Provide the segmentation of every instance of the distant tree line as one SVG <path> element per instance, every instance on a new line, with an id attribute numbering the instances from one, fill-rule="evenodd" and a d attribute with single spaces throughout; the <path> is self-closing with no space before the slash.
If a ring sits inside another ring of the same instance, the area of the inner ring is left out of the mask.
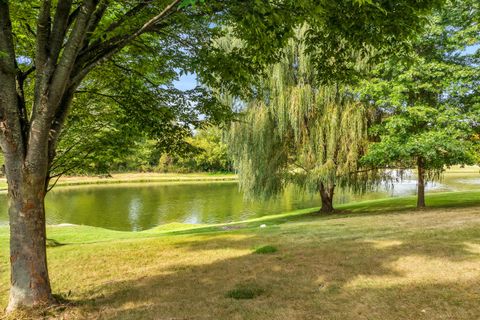
<path id="1" fill-rule="evenodd" d="M 102 175 L 123 172 L 149 172 L 172 173 L 215 172 L 234 172 L 231 158 L 228 154 L 227 146 L 223 139 L 224 133 L 218 126 L 209 125 L 204 127 L 184 134 L 176 144 L 176 148 L 163 148 L 160 141 L 151 138 L 139 131 L 137 135 L 127 136 L 111 127 L 105 126 L 102 131 L 93 136 L 95 144 L 91 140 L 85 145 L 80 141 L 76 144 L 75 149 L 70 151 L 64 158 L 59 158 L 64 162 L 60 165 L 65 167 L 69 166 L 64 174 L 71 175 Z M 91 150 L 92 145 L 98 145 L 98 149 Z M 66 143 L 67 139 L 62 141 Z"/>

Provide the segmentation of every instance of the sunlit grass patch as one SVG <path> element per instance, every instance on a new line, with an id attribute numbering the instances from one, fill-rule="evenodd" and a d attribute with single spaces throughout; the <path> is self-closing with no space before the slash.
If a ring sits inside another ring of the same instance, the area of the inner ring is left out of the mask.
<path id="1" fill-rule="evenodd" d="M 401 241 L 395 240 L 366 240 L 367 243 L 369 243 L 373 244 L 374 247 L 378 249 L 388 248 L 396 246 L 400 246 L 402 243 Z"/>
<path id="2" fill-rule="evenodd" d="M 392 262 L 385 265 L 385 269 L 391 270 L 391 274 L 385 275 L 360 275 L 348 283 L 346 287 L 365 288 L 374 288 L 393 287 L 401 285 L 440 284 L 466 283 L 480 279 L 479 259 L 460 261 L 451 261 L 446 258 L 436 258 L 414 255 L 403 256 Z"/>

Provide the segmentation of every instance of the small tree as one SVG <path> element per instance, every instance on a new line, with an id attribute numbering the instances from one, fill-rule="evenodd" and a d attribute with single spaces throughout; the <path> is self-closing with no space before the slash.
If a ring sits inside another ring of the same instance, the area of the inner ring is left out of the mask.
<path id="1" fill-rule="evenodd" d="M 362 160 L 365 165 L 383 168 L 416 168 L 418 177 L 417 190 L 417 208 L 425 208 L 425 182 L 438 179 L 446 166 L 458 164 L 475 164 L 475 155 L 472 142 L 469 141 L 465 130 L 456 125 L 461 125 L 461 115 L 444 110 L 440 110 L 424 106 L 413 106 L 406 108 L 396 115 L 389 117 L 382 127 L 378 128 L 379 137 L 381 141 L 371 145 L 367 154 Z"/>
<path id="2" fill-rule="evenodd" d="M 373 77 L 365 81 L 361 86 L 366 101 L 375 107 L 383 123 L 371 132 L 381 141 L 371 145 L 367 156 L 363 160 L 366 165 L 382 168 L 416 168 L 418 176 L 418 194 L 417 207 L 421 208 L 425 206 L 425 183 L 438 178 L 446 166 L 457 164 L 473 164 L 476 157 L 473 142 L 473 130 L 477 127 L 480 114 L 479 93 L 480 86 L 479 57 L 474 54 L 462 53 L 466 46 L 480 44 L 480 36 L 478 23 L 479 9 L 477 1 L 463 1 L 451 0 L 442 8 L 434 12 L 426 29 L 416 40 L 411 43 L 413 49 L 406 62 L 392 60 L 377 66 L 373 72 Z"/>

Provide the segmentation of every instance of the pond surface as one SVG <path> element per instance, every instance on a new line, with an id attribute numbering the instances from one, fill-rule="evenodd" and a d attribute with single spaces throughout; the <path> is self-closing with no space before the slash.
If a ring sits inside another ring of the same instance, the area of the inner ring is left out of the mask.
<path id="1" fill-rule="evenodd" d="M 55 189 L 46 196 L 47 224 L 56 224 L 67 223 L 93 226 L 117 230 L 140 231 L 164 224 L 174 222 L 198 224 L 199 223 L 219 223 L 236 221 L 305 208 L 321 206 L 318 195 L 303 195 L 292 188 L 276 199 L 262 202 L 245 202 L 236 182 L 199 182 L 197 183 L 154 183 L 98 185 L 63 187 Z M 334 200 L 337 204 L 353 201 L 415 194 L 416 180 L 406 180 L 396 184 L 393 189 L 380 188 L 379 190 L 360 196 L 339 192 Z M 441 183 L 429 184 L 427 188 L 428 192 L 480 189 L 480 175 L 447 175 Z M 5 194 L 0 194 L 0 224 L 8 224 L 7 205 L 7 198 Z"/>

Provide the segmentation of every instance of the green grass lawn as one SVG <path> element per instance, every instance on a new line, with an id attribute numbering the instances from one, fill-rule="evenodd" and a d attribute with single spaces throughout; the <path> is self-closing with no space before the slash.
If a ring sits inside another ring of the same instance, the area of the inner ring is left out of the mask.
<path id="1" fill-rule="evenodd" d="M 480 319 L 480 192 L 431 193 L 427 198 L 428 210 L 414 211 L 415 197 L 378 200 L 338 206 L 338 214 L 319 216 L 311 209 L 224 225 L 193 226 L 173 224 L 142 232 L 119 232 L 83 226 L 48 227 L 50 276 L 54 292 L 70 301 L 69 305 L 46 310 L 43 316 L 65 319 L 390 319 Z M 8 292 L 8 228 L 0 227 L 0 305 L 6 306 Z"/>

